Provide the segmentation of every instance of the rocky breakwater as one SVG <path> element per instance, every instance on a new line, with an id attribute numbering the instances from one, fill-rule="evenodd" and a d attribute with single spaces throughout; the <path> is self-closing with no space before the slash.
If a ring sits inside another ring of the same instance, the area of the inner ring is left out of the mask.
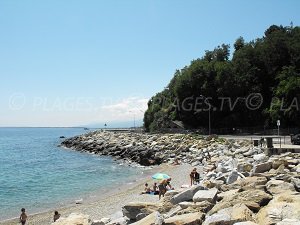
<path id="1" fill-rule="evenodd" d="M 200 165 L 205 160 L 212 157 L 220 157 L 225 154 L 231 156 L 242 153 L 253 154 L 257 153 L 260 149 L 253 149 L 248 141 L 237 141 L 220 139 L 216 137 L 203 138 L 202 136 L 189 134 L 150 134 L 125 132 L 111 132 L 96 131 L 89 133 L 64 140 L 61 144 L 61 146 L 77 150 L 95 154 L 111 156 L 115 158 L 137 163 L 144 166 L 157 165 L 163 163 L 172 163 L 175 159 L 179 159 L 182 163 L 189 163 L 195 166 Z"/>

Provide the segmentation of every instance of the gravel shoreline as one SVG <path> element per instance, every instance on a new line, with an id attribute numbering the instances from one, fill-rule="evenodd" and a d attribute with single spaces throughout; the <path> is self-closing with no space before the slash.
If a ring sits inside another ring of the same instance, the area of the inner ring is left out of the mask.
<path id="1" fill-rule="evenodd" d="M 147 182 L 151 185 L 153 182 L 148 174 L 147 176 L 147 178 L 139 179 L 132 184 L 123 185 L 112 191 L 101 196 L 97 201 L 88 203 L 84 203 L 81 205 L 77 205 L 64 208 L 58 210 L 62 217 L 66 217 L 73 213 L 81 213 L 89 215 L 92 220 L 98 220 L 104 217 L 116 218 L 121 216 L 121 207 L 130 202 L 136 201 L 143 202 L 158 202 L 158 196 L 150 195 L 140 195 L 140 192 L 143 191 L 144 183 Z M 189 174 L 191 169 L 192 169 L 191 165 L 185 164 L 177 166 L 173 166 L 165 164 L 163 164 L 148 171 L 144 174 L 147 174 L 158 172 L 164 172 L 168 174 L 173 178 L 172 183 L 173 186 L 178 189 L 184 184 L 189 184 Z M 40 213 L 33 215 L 29 215 L 28 221 L 27 225 L 48 225 L 52 223 L 53 214 L 55 209 L 46 212 Z M 18 219 L 13 219 L 0 222 L 1 225 L 15 225 L 19 223 Z"/>

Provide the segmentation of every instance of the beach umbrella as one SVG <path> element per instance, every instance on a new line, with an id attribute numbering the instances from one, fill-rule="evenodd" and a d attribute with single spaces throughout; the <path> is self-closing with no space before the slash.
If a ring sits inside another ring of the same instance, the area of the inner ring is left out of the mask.
<path id="1" fill-rule="evenodd" d="M 156 173 L 156 174 L 152 176 L 152 178 L 158 180 L 168 179 L 171 177 L 169 175 L 162 173 Z"/>

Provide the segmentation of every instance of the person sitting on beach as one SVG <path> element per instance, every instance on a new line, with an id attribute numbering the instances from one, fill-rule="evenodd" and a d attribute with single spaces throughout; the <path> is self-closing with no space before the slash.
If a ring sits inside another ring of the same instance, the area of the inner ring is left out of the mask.
<path id="1" fill-rule="evenodd" d="M 27 220 L 27 216 L 25 212 L 25 208 L 22 208 L 21 210 L 21 214 L 19 220 L 20 218 L 20 223 L 23 225 L 25 225 Z"/>
<path id="2" fill-rule="evenodd" d="M 169 179 L 165 179 L 160 182 L 158 186 L 159 190 L 159 199 L 160 201 L 162 195 L 164 198 L 164 196 L 167 191 L 167 187 L 168 185 L 171 190 L 172 188 L 172 187 L 170 183 L 171 179 L 172 178 L 167 178 Z"/>
<path id="3" fill-rule="evenodd" d="M 154 192 L 154 196 L 155 195 L 159 194 L 159 190 L 158 189 L 157 183 L 154 183 L 153 188 L 153 190 L 152 191 Z"/>
<path id="4" fill-rule="evenodd" d="M 148 184 L 149 183 L 145 183 L 145 187 L 143 192 L 140 194 L 150 194 L 151 192 L 151 190 Z"/>
<path id="5" fill-rule="evenodd" d="M 61 215 L 57 212 L 59 211 L 55 211 L 53 220 L 54 220 L 55 223 L 60 217 Z"/>

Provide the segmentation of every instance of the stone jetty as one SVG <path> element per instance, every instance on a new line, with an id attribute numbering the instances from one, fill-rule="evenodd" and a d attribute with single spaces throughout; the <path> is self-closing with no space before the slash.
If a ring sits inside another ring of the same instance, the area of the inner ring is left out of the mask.
<path id="1" fill-rule="evenodd" d="M 89 133 L 64 140 L 61 144 L 61 146 L 76 150 L 102 155 L 111 156 L 117 159 L 124 160 L 133 163 L 137 163 L 143 166 L 158 165 L 162 163 L 172 163 L 176 159 L 180 159 L 181 162 L 196 165 L 201 164 L 203 160 L 213 157 L 243 155 L 248 156 L 259 152 L 260 148 L 252 148 L 249 141 L 238 141 L 221 139 L 214 136 L 204 138 L 202 136 L 190 134 L 151 134 L 127 132 L 107 132 L 96 131 Z"/>

